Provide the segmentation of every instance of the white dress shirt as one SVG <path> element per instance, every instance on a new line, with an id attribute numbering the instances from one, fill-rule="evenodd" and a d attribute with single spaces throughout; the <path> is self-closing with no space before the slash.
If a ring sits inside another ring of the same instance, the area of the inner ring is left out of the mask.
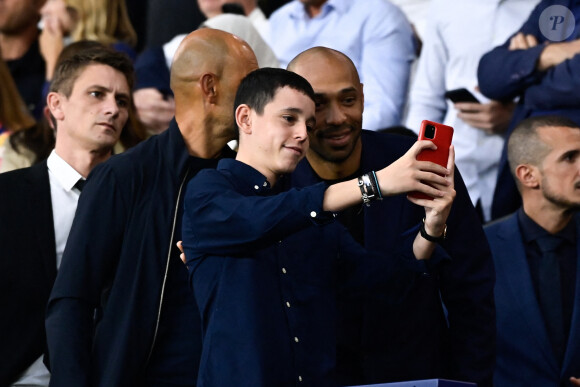
<path id="1" fill-rule="evenodd" d="M 246 17 L 249 19 L 265 41 L 266 42 L 269 31 L 269 22 L 262 10 L 258 6 Z"/>
<path id="2" fill-rule="evenodd" d="M 299 53 L 314 46 L 324 46 L 340 51 L 349 57 L 354 63 L 364 85 L 364 102 L 363 125 L 364 129 L 377 130 L 401 123 L 403 109 L 407 96 L 410 67 L 415 57 L 415 46 L 411 26 L 400 9 L 386 0 L 328 0 L 322 6 L 321 13 L 312 18 L 307 13 L 302 2 L 294 0 L 274 12 L 270 17 L 270 33 L 267 41 L 274 51 L 283 68 Z"/>
<path id="3" fill-rule="evenodd" d="M 432 0 L 430 5 L 428 29 L 423 41 L 423 46 L 417 70 L 410 94 L 410 101 L 406 126 L 417 132 L 421 121 L 426 119 L 452 126 L 455 130 L 453 139 L 456 155 L 456 163 L 462 175 L 474 205 L 480 200 L 485 219 L 489 221 L 491 214 L 491 204 L 497 176 L 497 170 L 504 140 L 503 136 L 487 134 L 482 130 L 471 127 L 458 118 L 452 103 L 444 98 L 445 91 L 460 88 L 466 88 L 476 95 L 481 102 L 490 102 L 485 97 L 476 91 L 478 63 L 483 54 L 506 41 L 508 37 L 518 30 L 528 17 L 538 0 Z"/>
<path id="4" fill-rule="evenodd" d="M 422 40 L 426 34 L 427 24 L 429 17 L 429 4 L 431 0 L 389 0 L 394 4 L 400 8 L 405 14 L 410 22 L 415 28 L 417 33 Z"/>
<path id="5" fill-rule="evenodd" d="M 56 264 L 58 269 L 60 265 L 68 236 L 70 231 L 80 194 L 79 190 L 73 187 L 82 176 L 72 167 L 53 151 L 47 159 L 50 187 L 53 219 L 55 235 L 56 253 L 57 260 Z M 50 376 L 49 372 L 43 363 L 43 357 L 41 356 L 23 373 L 19 379 L 13 386 L 48 386 Z"/>
<path id="6" fill-rule="evenodd" d="M 77 207 L 80 191 L 74 187 L 78 180 L 82 179 L 82 175 L 67 163 L 53 150 L 47 161 L 51 191 L 51 198 L 55 235 L 57 262 L 57 268 L 59 267 Z"/>

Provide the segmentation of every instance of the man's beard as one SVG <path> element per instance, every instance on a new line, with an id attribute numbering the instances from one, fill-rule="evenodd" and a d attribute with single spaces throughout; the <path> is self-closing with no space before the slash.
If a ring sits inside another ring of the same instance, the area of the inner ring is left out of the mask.
<path id="1" fill-rule="evenodd" d="M 356 133 L 355 137 L 347 144 L 341 147 L 323 146 L 319 148 L 313 146 L 313 141 L 310 142 L 310 149 L 322 159 L 332 163 L 341 163 L 348 159 L 352 155 L 361 136 L 361 130 L 356 128 L 351 125 L 342 125 L 338 126 L 329 126 L 324 129 L 317 138 L 320 140 L 319 143 L 325 143 L 325 135 L 329 133 L 340 132 L 346 128 L 350 129 L 351 133 Z"/>
<path id="2" fill-rule="evenodd" d="M 543 196 L 551 203 L 556 205 L 561 208 L 565 209 L 567 211 L 576 211 L 580 210 L 580 200 L 576 202 L 572 201 L 553 191 L 551 189 L 545 177 L 543 177 L 542 180 L 542 188 L 541 188 Z M 580 182 L 576 184 L 580 186 Z"/>

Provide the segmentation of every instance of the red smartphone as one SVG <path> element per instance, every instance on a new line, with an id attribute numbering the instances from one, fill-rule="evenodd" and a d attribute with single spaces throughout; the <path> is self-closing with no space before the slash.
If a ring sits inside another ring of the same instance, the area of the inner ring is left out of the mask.
<path id="1" fill-rule="evenodd" d="M 418 140 L 429 140 L 435 143 L 437 147 L 437 150 L 427 149 L 422 150 L 417 156 L 417 160 L 424 161 L 430 161 L 440 165 L 446 168 L 449 155 L 449 148 L 451 144 L 454 130 L 452 127 L 438 123 L 426 120 L 423 120 L 420 127 L 418 138 Z M 433 198 L 425 194 L 418 192 L 412 192 L 410 196 L 423 199 L 433 199 Z"/>

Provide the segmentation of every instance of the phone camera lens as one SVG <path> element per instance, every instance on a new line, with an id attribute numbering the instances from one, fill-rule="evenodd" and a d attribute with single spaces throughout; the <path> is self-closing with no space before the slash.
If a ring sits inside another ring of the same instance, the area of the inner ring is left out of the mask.
<path id="1" fill-rule="evenodd" d="M 429 139 L 433 139 L 435 135 L 435 126 L 431 125 L 427 125 L 425 129 L 425 137 Z"/>

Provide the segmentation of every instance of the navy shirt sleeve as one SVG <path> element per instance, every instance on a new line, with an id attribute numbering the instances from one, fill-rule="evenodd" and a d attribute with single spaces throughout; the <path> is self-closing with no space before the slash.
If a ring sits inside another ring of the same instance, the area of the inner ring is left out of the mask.
<path id="1" fill-rule="evenodd" d="M 243 192 L 244 187 L 233 188 L 236 183 L 227 179 L 227 173 L 215 170 L 207 170 L 201 172 L 189 183 L 185 199 L 183 243 L 189 267 L 192 262 L 206 255 L 229 256 L 243 255 L 249 250 L 255 250 L 285 238 L 290 234 L 315 224 L 324 224 L 334 219 L 331 213 L 322 211 L 322 201 L 327 184 L 320 183 L 298 189 L 294 188 L 274 195 L 262 196 L 253 192 Z M 414 227 L 404 234 L 402 241 L 397 248 L 390 252 L 396 259 L 384 260 L 382 254 L 370 253 L 354 240 L 343 226 L 336 224 L 340 230 L 340 265 L 350 268 L 344 271 L 351 273 L 345 287 L 369 290 L 369 281 L 373 284 L 381 284 L 395 273 L 403 270 L 418 273 L 428 272 L 440 262 L 450 259 L 446 251 L 438 245 L 430 261 L 420 261 L 414 258 L 413 245 L 419 226 Z M 254 189 L 259 192 L 261 187 L 256 185 Z"/>
<path id="2" fill-rule="evenodd" d="M 230 182 L 220 171 L 206 170 L 199 173 L 188 185 L 184 206 L 184 224 L 183 243 L 188 261 L 195 258 L 199 252 L 210 254 L 229 256 L 276 241 L 315 222 L 327 220 L 331 215 L 322 211 L 322 202 L 326 184 L 322 183 L 302 189 L 294 189 L 271 196 L 246 195 L 235 190 Z"/>
<path id="3" fill-rule="evenodd" d="M 510 100 L 518 96 L 524 96 L 524 102 L 527 107 L 536 110 L 540 110 L 577 105 L 575 92 L 580 82 L 580 75 L 575 70 L 580 64 L 580 56 L 577 55 L 545 71 L 536 70 L 538 60 L 548 41 L 541 32 L 539 26 L 540 15 L 549 6 L 561 3 L 560 1 L 542 1 L 532 12 L 528 19 L 516 34 L 521 33 L 534 36 L 538 42 L 537 46 L 524 50 L 509 50 L 510 37 L 505 43 L 486 54 L 481 58 L 478 70 L 478 76 L 479 86 L 483 94 L 493 99 L 500 100 Z"/>

